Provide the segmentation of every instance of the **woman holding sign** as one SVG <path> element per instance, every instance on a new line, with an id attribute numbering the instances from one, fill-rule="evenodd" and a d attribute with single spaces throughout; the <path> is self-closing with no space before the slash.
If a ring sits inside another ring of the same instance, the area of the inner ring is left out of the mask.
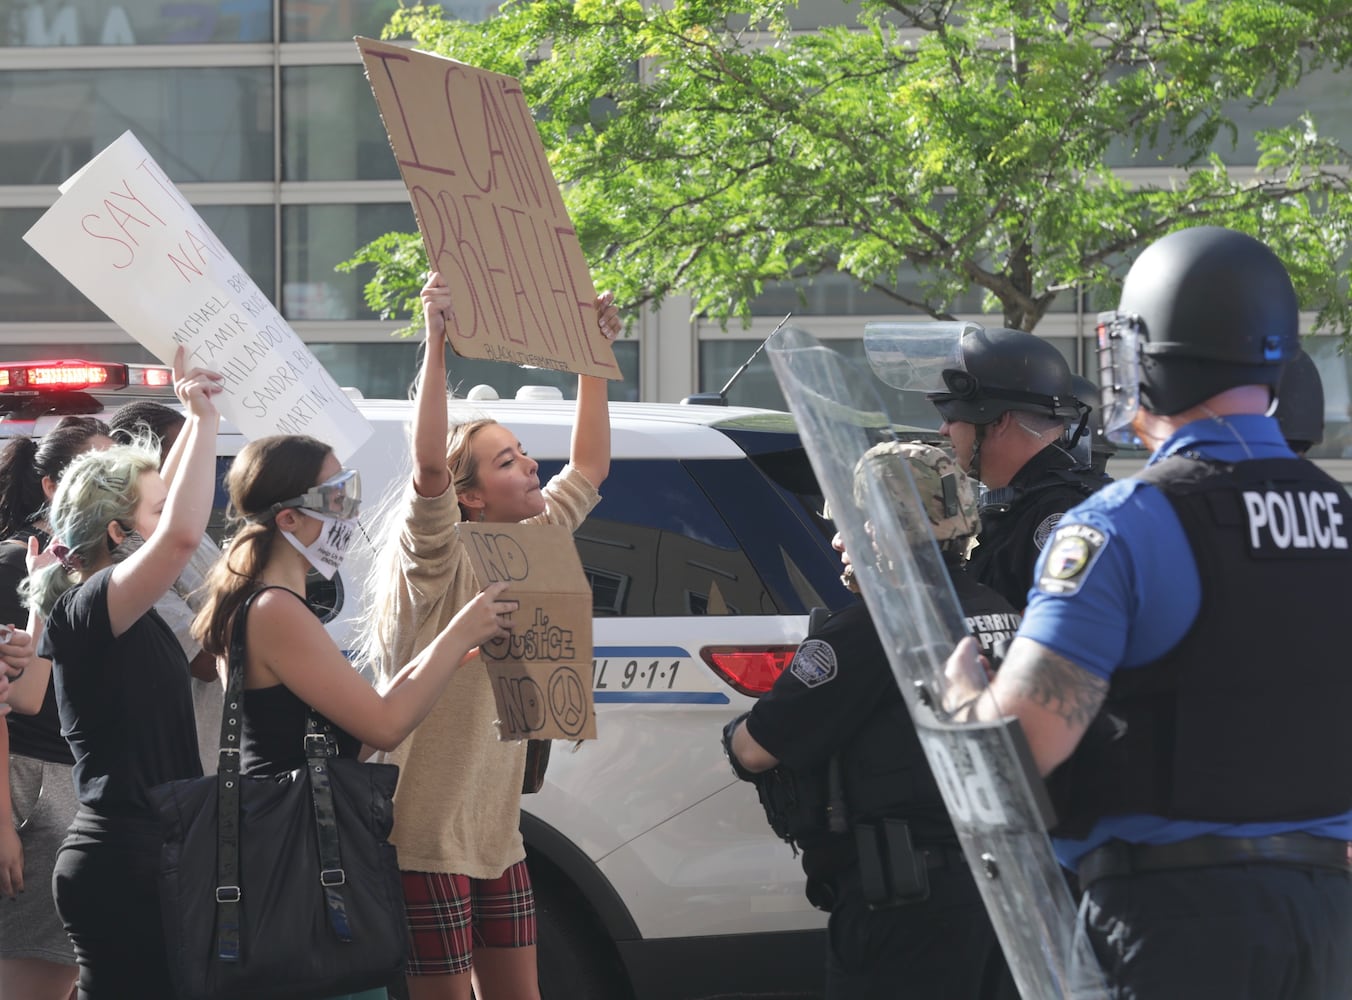
<path id="1" fill-rule="evenodd" d="M 388 758 L 401 766 L 392 840 L 398 848 L 412 939 L 408 981 L 411 1000 L 469 1000 L 472 982 L 478 1000 L 537 1000 L 535 905 L 518 822 L 527 743 L 498 741 L 494 698 L 486 671 L 465 671 L 458 674 L 418 729 Z M 377 562 L 371 623 L 363 639 L 364 652 L 382 673 L 423 647 L 477 590 L 476 577 L 454 526 L 460 521 L 554 523 L 575 531 L 600 498 L 597 490 L 610 470 L 610 435 L 606 380 L 580 376 L 569 464 L 541 489 L 536 466 L 509 428 L 487 419 L 473 420 L 448 429 L 445 350 L 452 307 L 449 289 L 439 274 L 433 273 L 422 291 L 426 331 L 426 351 L 417 393 L 413 429 L 414 468 L 401 519 L 392 519 L 392 533 Z M 622 326 L 608 294 L 597 299 L 598 334 L 612 340 Z"/>
<path id="2" fill-rule="evenodd" d="M 46 622 L 38 653 L 51 660 L 61 729 L 73 753 L 75 790 L 80 806 L 56 858 L 51 888 L 79 965 L 78 984 L 80 998 L 172 998 L 161 929 L 158 876 L 162 837 L 147 790 L 166 781 L 200 776 L 187 661 L 173 633 L 153 611 L 154 603 L 169 589 L 196 550 L 212 509 L 218 416 L 213 397 L 223 390 L 220 375 L 195 369 L 184 374 L 182 348 L 174 364 L 175 390 L 188 413 L 187 425 L 161 473 L 158 449 L 134 445 L 84 452 L 68 466 L 56 490 L 48 517 L 52 538 L 51 563 L 30 576 L 25 585 L 27 602 Z M 117 549 L 135 532 L 145 539 L 144 545 L 119 562 Z"/>

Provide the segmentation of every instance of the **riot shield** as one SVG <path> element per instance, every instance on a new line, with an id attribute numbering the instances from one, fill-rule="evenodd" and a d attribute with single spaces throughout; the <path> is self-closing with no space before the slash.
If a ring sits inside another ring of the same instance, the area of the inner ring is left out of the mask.
<path id="1" fill-rule="evenodd" d="M 1046 833 L 1052 810 L 1017 722 L 959 723 L 950 720 L 943 707 L 945 661 L 967 626 L 906 462 L 894 454 L 886 475 L 905 484 L 901 490 L 883 484 L 870 447 L 893 438 L 892 426 L 866 374 L 802 330 L 790 327 L 773 334 L 766 349 L 853 565 L 856 576 L 875 623 L 1020 992 L 1028 1000 L 1101 998 L 1107 995 L 1100 970 L 1086 942 L 1076 935 L 1076 909 Z"/>

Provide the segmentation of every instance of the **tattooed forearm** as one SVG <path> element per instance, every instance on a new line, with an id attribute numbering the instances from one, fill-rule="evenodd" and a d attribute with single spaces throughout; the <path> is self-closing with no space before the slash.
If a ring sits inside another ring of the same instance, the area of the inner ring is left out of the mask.
<path id="1" fill-rule="evenodd" d="M 998 674 L 998 686 L 1002 701 L 1009 696 L 1033 703 L 1062 718 L 1069 729 L 1079 732 L 1086 728 L 1098 712 L 1106 696 L 1108 685 L 1106 681 L 1082 669 L 1071 661 L 1028 639 L 1017 639 Z"/>

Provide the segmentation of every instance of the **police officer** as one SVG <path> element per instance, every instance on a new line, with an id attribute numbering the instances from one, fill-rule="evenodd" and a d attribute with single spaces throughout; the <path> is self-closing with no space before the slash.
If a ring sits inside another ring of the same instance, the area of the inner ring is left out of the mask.
<path id="1" fill-rule="evenodd" d="M 1314 446 L 1323 442 L 1325 422 L 1324 393 L 1320 375 L 1313 359 L 1302 348 L 1285 366 L 1278 387 L 1278 401 L 1275 416 L 1287 443 L 1296 454 L 1303 456 Z"/>
<path id="2" fill-rule="evenodd" d="M 956 1000 L 1018 996 L 866 605 L 860 602 L 833 615 L 804 640 L 790 665 L 752 711 L 729 724 L 723 739 L 737 775 L 755 783 L 773 830 L 802 851 L 809 900 L 830 913 L 826 995 L 830 1000 L 904 997 Z M 884 467 L 898 455 L 908 461 L 970 627 L 990 657 L 996 658 L 1017 626 L 1019 615 L 1007 602 L 963 573 L 960 554 L 978 525 L 973 485 L 939 447 L 890 442 L 871 448 L 860 470 Z M 851 587 L 849 557 L 842 553 Z"/>
<path id="3" fill-rule="evenodd" d="M 961 366 L 944 371 L 945 390 L 927 395 L 944 421 L 939 432 L 950 439 L 959 464 L 988 488 L 980 507 L 982 530 L 970 558 L 969 572 L 1020 610 L 1026 605 L 1035 562 L 1063 513 L 1102 486 L 1104 478 L 1079 465 L 1060 440 L 1069 426 L 1074 441 L 1081 435 L 1089 409 L 1075 398 L 1069 365 L 1050 342 L 1020 330 L 971 328 L 960 338 Z"/>
<path id="4" fill-rule="evenodd" d="M 1053 833 L 1061 862 L 1078 872 L 1084 895 L 1079 918 L 1118 998 L 1352 998 L 1352 725 L 1352 674 L 1346 662 L 1345 618 L 1352 581 L 1352 497 L 1335 481 L 1291 452 L 1267 411 L 1283 365 L 1298 349 L 1297 299 L 1281 261 L 1261 242 L 1228 229 L 1201 227 L 1174 232 L 1148 247 L 1129 270 L 1117 313 L 1106 317 L 1099 347 L 1112 374 L 1103 388 L 1107 432 L 1133 434 L 1154 453 L 1142 474 L 1107 487 L 1066 515 L 1039 563 L 1035 592 L 1008 658 L 974 709 L 978 717 L 1017 716 L 1053 793 L 1061 823 Z M 981 689 L 973 644 L 964 639 L 949 662 L 951 705 Z"/>

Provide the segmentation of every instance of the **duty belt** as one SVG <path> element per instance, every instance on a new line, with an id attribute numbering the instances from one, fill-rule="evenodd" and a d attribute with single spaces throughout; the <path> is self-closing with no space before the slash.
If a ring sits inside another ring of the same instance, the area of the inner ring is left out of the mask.
<path id="1" fill-rule="evenodd" d="M 1352 843 L 1299 833 L 1256 838 L 1204 836 L 1162 845 L 1131 844 L 1115 840 L 1089 852 L 1081 859 L 1077 869 L 1082 889 L 1101 879 L 1143 873 L 1209 867 L 1255 864 L 1282 865 L 1352 872 Z"/>

